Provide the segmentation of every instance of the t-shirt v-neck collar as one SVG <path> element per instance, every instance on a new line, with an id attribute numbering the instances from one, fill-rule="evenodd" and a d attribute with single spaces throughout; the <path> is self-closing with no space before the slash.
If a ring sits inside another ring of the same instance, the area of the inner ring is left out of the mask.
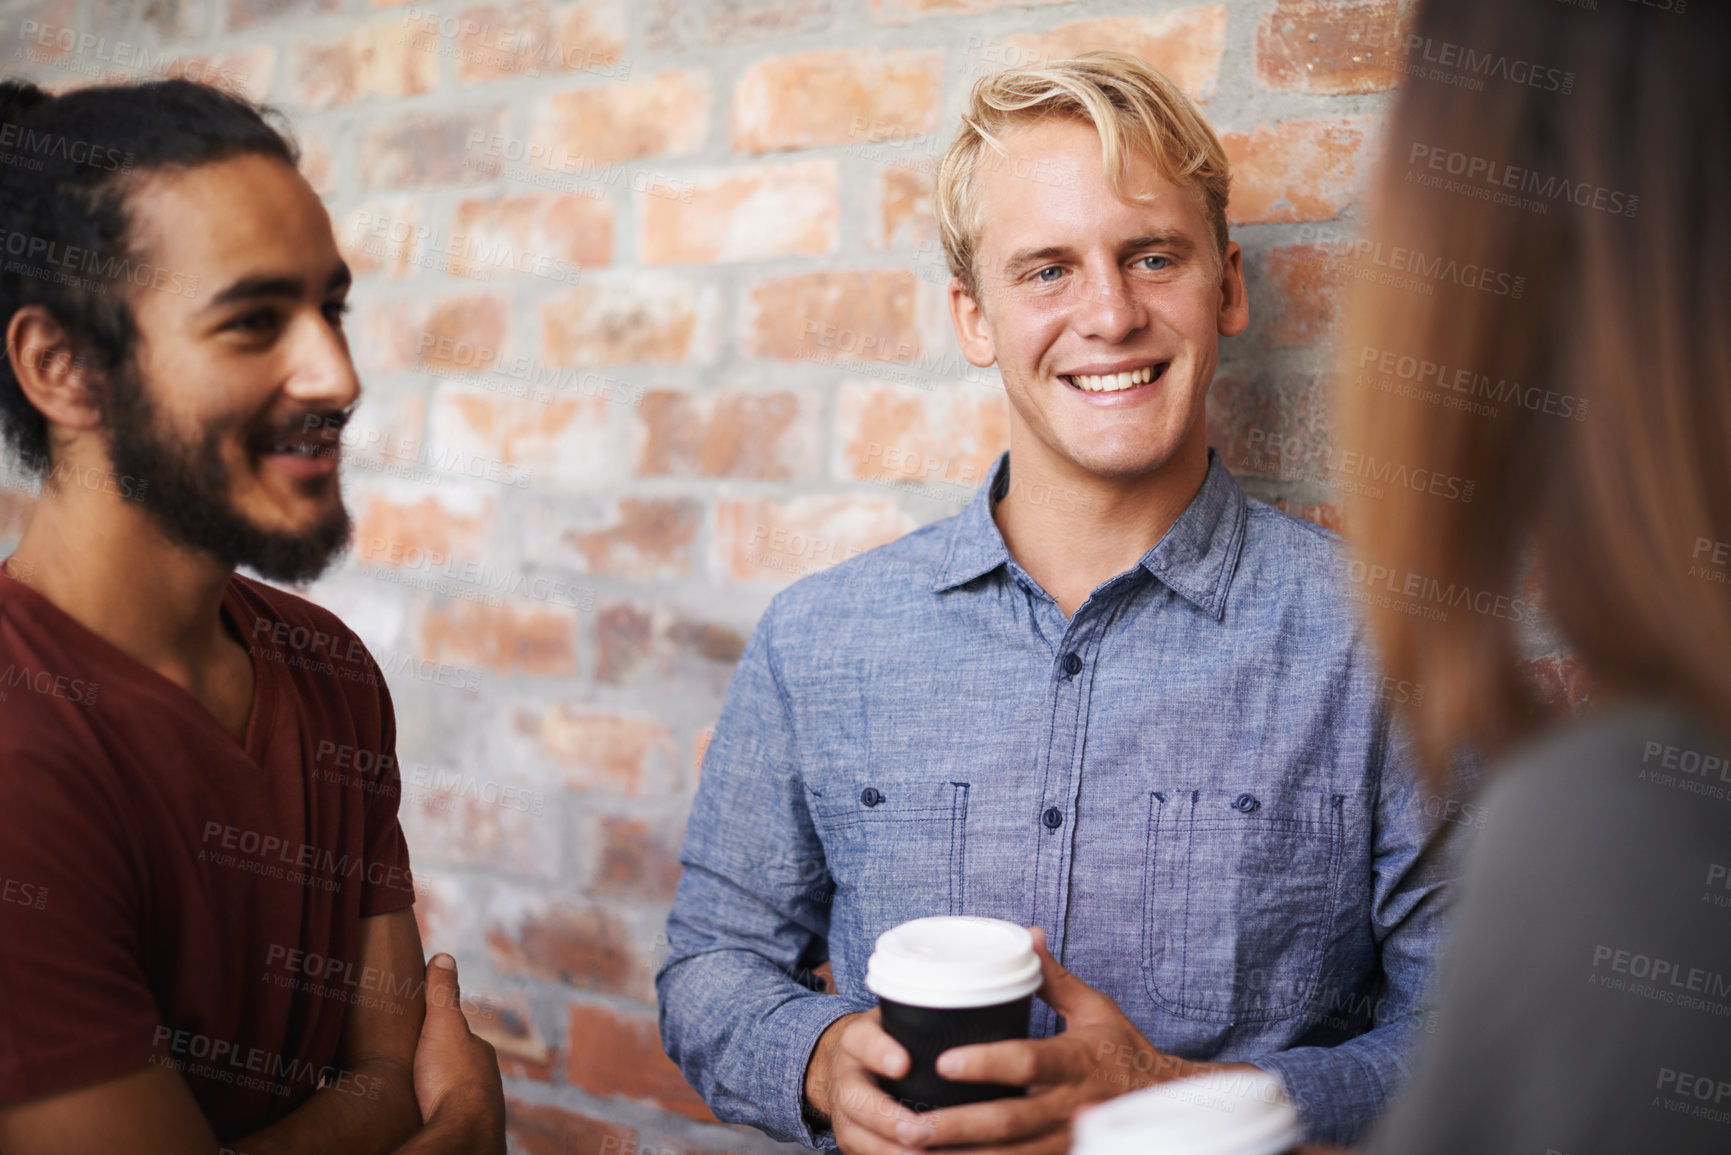
<path id="1" fill-rule="evenodd" d="M 248 638 L 247 624 L 257 617 L 245 604 L 237 577 L 231 574 L 223 594 L 220 609 L 233 624 L 253 670 L 253 691 L 244 739 L 236 738 L 193 693 L 158 671 L 146 665 L 63 610 L 49 598 L 7 572 L 4 563 L 10 559 L 0 559 L 0 581 L 33 606 L 47 630 L 60 644 L 90 651 L 94 668 L 119 671 L 128 681 L 151 692 L 242 750 L 256 764 L 262 765 L 264 752 L 274 721 L 275 692 L 266 692 L 272 661 L 261 660 Z"/>

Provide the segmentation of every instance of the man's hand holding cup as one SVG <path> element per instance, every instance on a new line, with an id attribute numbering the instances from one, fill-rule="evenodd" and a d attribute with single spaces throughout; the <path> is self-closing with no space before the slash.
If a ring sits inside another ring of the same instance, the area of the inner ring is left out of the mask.
<path id="1" fill-rule="evenodd" d="M 1070 1122 L 1080 1108 L 1167 1080 L 1247 1065 L 1194 1063 L 1158 1051 L 1108 997 L 1071 974 L 1049 954 L 1041 928 L 1030 928 L 1039 970 L 1038 995 L 1064 1019 L 1065 1031 L 1048 1038 L 1002 1037 L 997 1041 L 949 1047 L 936 1057 L 935 1071 L 942 1081 L 973 1087 L 995 1086 L 1000 1097 L 925 1110 L 929 1103 L 894 1099 L 879 1084 L 896 1088 L 917 1082 L 912 1055 L 884 1029 L 882 1009 L 838 1020 L 820 1040 L 807 1073 L 808 1101 L 831 1118 L 838 1144 L 849 1155 L 887 1155 L 910 1148 L 970 1147 L 984 1155 L 1062 1155 L 1070 1149 Z"/>
<path id="2" fill-rule="evenodd" d="M 1062 1155 L 1070 1149 L 1070 1124 L 1076 1112 L 1085 1106 L 1176 1078 L 1249 1065 L 1196 1063 L 1158 1051 L 1110 999 L 1066 970 L 1047 950 L 1042 928 L 1030 928 L 1041 967 L 1040 997 L 1064 1019 L 1065 1031 L 1047 1038 L 1013 1040 L 955 1048 L 941 1055 L 936 1066 L 942 1077 L 962 1082 L 1010 1084 L 1029 1088 L 1027 1096 L 930 1111 L 897 1128 L 903 1145 L 935 1148 L 963 1146 L 1018 1155 Z"/>

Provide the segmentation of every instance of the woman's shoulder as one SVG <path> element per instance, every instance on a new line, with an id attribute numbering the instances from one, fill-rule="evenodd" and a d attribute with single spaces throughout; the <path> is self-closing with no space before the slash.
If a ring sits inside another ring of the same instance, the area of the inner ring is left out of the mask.
<path id="1" fill-rule="evenodd" d="M 1527 956 L 1535 973 L 1550 967 L 1593 970 L 1606 950 L 1699 953 L 1722 943 L 1731 909 L 1731 889 L 1721 905 L 1710 892 L 1714 865 L 1731 866 L 1731 770 L 1726 744 L 1710 727 L 1671 705 L 1644 702 L 1575 721 L 1510 752 L 1491 770 L 1480 800 L 1484 824 L 1462 879 L 1459 930 L 1483 947 L 1494 941 Z"/>
<path id="2" fill-rule="evenodd" d="M 1680 837 L 1693 833 L 1724 835 L 1731 827 L 1731 745 L 1709 726 L 1673 704 L 1647 700 L 1562 724 L 1508 752 L 1489 776 L 1482 800 L 1492 841 L 1522 840 L 1539 827 L 1554 833 L 1546 842 L 1553 850 L 1571 841 L 1603 847 L 1608 826 L 1614 843 L 1649 833 L 1654 826 L 1667 828 Z"/>

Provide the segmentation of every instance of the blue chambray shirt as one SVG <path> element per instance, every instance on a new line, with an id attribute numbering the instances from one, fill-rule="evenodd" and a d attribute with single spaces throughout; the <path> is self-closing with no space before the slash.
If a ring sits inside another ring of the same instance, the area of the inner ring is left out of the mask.
<path id="1" fill-rule="evenodd" d="M 1343 552 L 1335 535 L 1246 497 L 1212 451 L 1204 484 L 1168 533 L 1129 570 L 1099 585 L 1070 620 L 1010 556 L 991 513 L 1009 480 L 1006 453 L 964 512 L 800 581 L 775 597 L 743 653 L 707 754 L 680 856 L 685 868 L 667 924 L 670 952 L 657 974 L 663 1045 L 718 1117 L 813 1146 L 834 1146 L 801 1117 L 803 1074 L 819 1034 L 840 1015 L 874 1005 L 862 977 L 876 936 L 903 921 L 933 914 L 970 914 L 1042 926 L 1063 965 L 1110 997 L 1158 1048 L 1190 1059 L 1252 1062 L 1282 1076 L 1314 1142 L 1352 1143 L 1403 1082 L 1409 1049 L 1428 1024 L 1426 998 L 1453 870 L 1400 732 L 1389 725 L 1389 692 L 1346 592 Z M 820 994 L 799 980 L 828 954 L 838 994 Z M 1033 1034 L 1057 1030 L 1056 1014 L 1036 1001 Z"/>

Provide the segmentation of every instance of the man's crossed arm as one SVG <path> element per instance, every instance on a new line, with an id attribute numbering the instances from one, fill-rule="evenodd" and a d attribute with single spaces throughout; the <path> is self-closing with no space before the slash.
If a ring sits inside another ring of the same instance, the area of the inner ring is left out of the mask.
<path id="1" fill-rule="evenodd" d="M 472 1035 L 462 1014 L 455 966 L 443 954 L 425 968 L 425 992 L 376 1000 L 373 1005 L 348 1007 L 336 1063 L 344 1077 L 320 1089 L 286 1117 L 228 1148 L 243 1155 L 306 1155 L 336 1151 L 352 1155 L 438 1155 L 445 1152 L 503 1153 L 503 1095 L 493 1047 Z M 104 1155 L 121 1149 L 144 1155 L 216 1155 L 221 1146 L 180 1074 L 171 1067 L 152 1065 L 116 1080 L 0 1110 L 0 1150 L 9 1155 Z M 404 910 L 362 920 L 359 964 L 390 975 L 422 972 L 422 948 L 412 911 Z"/>

